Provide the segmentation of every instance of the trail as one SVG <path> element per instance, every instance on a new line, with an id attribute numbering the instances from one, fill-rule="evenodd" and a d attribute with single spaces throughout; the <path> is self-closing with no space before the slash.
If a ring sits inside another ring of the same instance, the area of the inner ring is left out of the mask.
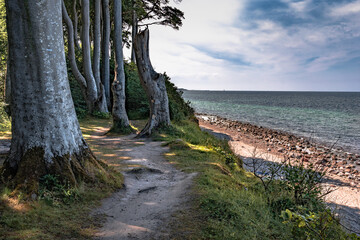
<path id="1" fill-rule="evenodd" d="M 149 140 L 142 140 L 134 139 L 134 135 L 118 138 L 104 137 L 102 141 L 106 140 L 107 144 L 114 142 L 121 149 L 116 153 L 123 159 L 121 164 L 125 166 L 122 171 L 125 178 L 125 187 L 111 196 L 110 198 L 103 200 L 101 207 L 93 213 L 106 215 L 106 221 L 101 229 L 96 235 L 96 239 L 102 239 L 107 240 L 114 239 L 167 239 L 171 238 L 171 226 L 168 225 L 173 221 L 173 214 L 177 211 L 185 208 L 190 188 L 194 174 L 186 174 L 176 169 L 167 161 L 163 155 L 168 151 L 168 148 L 161 146 L 162 142 L 156 142 Z"/>

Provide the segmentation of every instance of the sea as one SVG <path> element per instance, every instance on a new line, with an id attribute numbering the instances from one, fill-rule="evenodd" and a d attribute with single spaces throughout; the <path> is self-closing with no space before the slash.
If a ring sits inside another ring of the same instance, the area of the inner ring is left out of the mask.
<path id="1" fill-rule="evenodd" d="M 343 149 L 345 151 L 360 154 L 360 92 L 277 92 L 255 91 L 205 91 L 183 90 L 183 95 L 184 99 L 190 101 L 192 106 L 197 113 L 204 113 L 211 114 L 242 122 L 249 123 L 259 126 L 287 132 L 301 137 L 305 137 L 316 142 L 337 148 Z"/>

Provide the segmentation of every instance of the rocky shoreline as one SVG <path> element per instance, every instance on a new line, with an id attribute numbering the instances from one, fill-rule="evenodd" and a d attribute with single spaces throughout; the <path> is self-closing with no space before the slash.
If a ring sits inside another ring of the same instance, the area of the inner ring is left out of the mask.
<path id="1" fill-rule="evenodd" d="M 278 154 L 292 161 L 302 160 L 307 164 L 317 164 L 321 170 L 328 169 L 327 174 L 339 177 L 349 184 L 352 187 L 360 187 L 360 155 L 344 151 L 340 148 L 333 146 L 326 146 L 323 144 L 317 143 L 308 138 L 299 137 L 289 133 L 258 126 L 252 124 L 235 121 L 213 115 L 198 113 L 196 115 L 200 122 L 206 123 L 231 132 L 232 140 L 244 140 L 244 138 L 248 139 L 252 144 L 256 144 L 270 153 Z"/>

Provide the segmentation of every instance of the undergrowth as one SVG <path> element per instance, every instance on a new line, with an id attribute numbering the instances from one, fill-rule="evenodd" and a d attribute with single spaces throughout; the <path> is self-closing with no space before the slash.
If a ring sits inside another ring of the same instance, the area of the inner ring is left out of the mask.
<path id="1" fill-rule="evenodd" d="M 5 110 L 5 103 L 1 102 L 0 103 L 0 132 L 7 131 L 9 131 L 11 126 L 11 122 L 10 119 L 7 114 Z"/>
<path id="2" fill-rule="evenodd" d="M 122 186 L 123 178 L 119 172 L 115 172 L 113 168 L 109 166 L 109 169 L 116 180 L 116 184 L 112 183 L 106 184 L 100 182 L 92 184 L 81 183 L 76 187 L 70 186 L 68 183 L 60 181 L 58 176 L 48 175 L 43 176 L 39 182 L 39 190 L 38 194 L 29 197 L 19 191 L 13 191 L 8 189 L 4 184 L 0 184 L 0 239 L 12 240 L 31 239 L 35 240 L 42 239 L 51 240 L 74 239 L 84 240 L 93 238 L 94 234 L 101 225 L 105 216 L 91 214 L 92 210 L 100 205 L 100 201 Z M 106 119 L 99 119 L 91 118 L 80 122 L 85 138 L 89 139 L 91 135 L 95 133 L 100 129 L 105 129 L 109 127 L 110 121 Z M 91 146 L 92 149 L 100 153 L 109 151 L 99 147 Z M 108 159 L 100 155 L 102 160 L 108 163 Z M 91 145 L 94 142 L 89 141 Z"/>
<path id="3" fill-rule="evenodd" d="M 24 201 L 20 192 L 14 197 L 8 189 L 1 187 L 0 206 L 0 239 L 14 240 L 23 239 L 47 239 L 51 240 L 56 239 L 90 239 L 95 232 L 102 218 L 99 216 L 91 216 L 90 213 L 94 208 L 100 204 L 100 200 L 110 194 L 114 190 L 105 185 L 95 185 L 88 186 L 84 184 L 77 188 L 69 188 L 65 185 L 58 185 L 50 189 L 43 186 L 38 201 Z"/>
<path id="4" fill-rule="evenodd" d="M 182 121 L 169 128 L 163 129 L 155 134 L 154 139 L 164 141 L 170 148 L 170 152 L 166 154 L 168 160 L 184 171 L 199 173 L 195 181 L 194 193 L 197 197 L 193 205 L 195 206 L 191 214 L 191 220 L 183 215 L 183 229 L 192 226 L 199 235 L 193 239 L 322 239 L 316 237 L 308 238 L 310 230 L 300 227 L 289 220 L 285 221 L 283 211 L 290 209 L 296 210 L 302 207 L 304 215 L 314 211 L 317 216 L 322 216 L 327 211 L 322 203 L 318 202 L 315 207 L 311 205 L 301 206 L 297 204 L 291 189 L 285 189 L 279 181 L 275 181 L 266 193 L 261 182 L 253 174 L 242 169 L 242 162 L 232 152 L 226 141 L 219 140 L 207 133 L 201 131 L 196 123 L 188 121 Z M 327 224 L 326 239 L 354 239 L 352 235 L 347 235 L 341 228 L 336 219 L 332 214 L 331 223 Z"/>

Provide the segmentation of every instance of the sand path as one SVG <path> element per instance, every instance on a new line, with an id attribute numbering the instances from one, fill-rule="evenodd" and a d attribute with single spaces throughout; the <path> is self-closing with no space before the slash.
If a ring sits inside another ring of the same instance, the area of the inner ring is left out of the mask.
<path id="1" fill-rule="evenodd" d="M 347 228 L 360 235 L 360 186 L 351 187 L 346 179 L 332 175 L 327 177 L 324 183 L 324 187 L 331 187 L 337 189 L 325 197 L 325 200 L 328 205 L 337 212 L 340 217 L 341 223 Z M 219 138 L 228 140 L 231 147 L 235 154 L 241 156 L 244 162 L 244 167 L 249 169 L 253 158 L 268 162 L 279 163 L 282 161 L 283 157 L 280 153 L 275 154 L 267 150 L 265 146 L 260 143 L 258 139 L 252 139 L 250 135 L 244 136 L 240 136 L 241 134 L 229 129 L 222 128 L 218 126 L 212 125 L 204 121 L 200 121 L 200 127 L 204 130 L 214 135 Z M 257 171 L 267 171 L 263 168 Z"/>
<path id="2" fill-rule="evenodd" d="M 168 148 L 161 146 L 162 142 L 156 142 L 148 140 L 144 140 L 134 139 L 134 135 L 118 138 L 104 137 L 108 144 L 115 142 L 119 147 L 118 155 L 123 159 L 121 164 L 125 166 L 122 171 L 125 178 L 125 187 L 111 196 L 110 198 L 103 200 L 102 205 L 94 214 L 105 214 L 106 221 L 101 229 L 96 235 L 96 239 L 116 240 L 123 239 L 171 239 L 171 230 L 172 214 L 185 207 L 188 195 L 194 174 L 186 174 L 174 168 L 163 156 L 168 150 Z"/>

